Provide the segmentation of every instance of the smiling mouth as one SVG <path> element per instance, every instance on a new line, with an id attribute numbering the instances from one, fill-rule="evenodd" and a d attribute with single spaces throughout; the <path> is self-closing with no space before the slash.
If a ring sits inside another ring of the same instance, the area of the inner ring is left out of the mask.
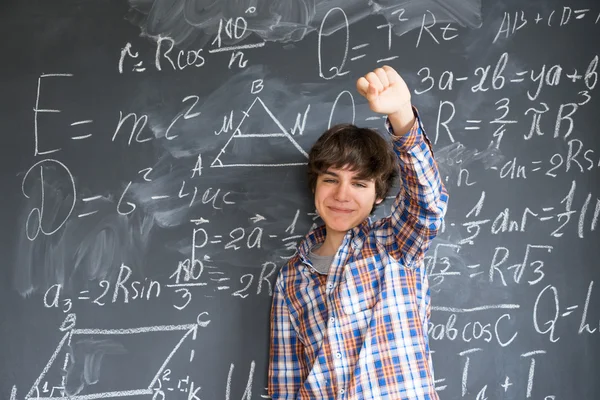
<path id="1" fill-rule="evenodd" d="M 333 207 L 330 206 L 329 209 L 335 212 L 340 213 L 350 213 L 354 211 L 350 209 L 345 209 Z"/>

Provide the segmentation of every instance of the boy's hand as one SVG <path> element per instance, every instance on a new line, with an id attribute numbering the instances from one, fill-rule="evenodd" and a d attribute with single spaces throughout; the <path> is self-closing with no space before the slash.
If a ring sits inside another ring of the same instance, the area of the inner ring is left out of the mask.
<path id="1" fill-rule="evenodd" d="M 393 68 L 388 66 L 383 66 L 382 68 L 378 68 L 362 77 L 358 79 L 356 85 L 358 92 L 368 100 L 371 110 L 375 112 L 388 115 L 406 109 L 411 108 L 411 94 L 405 82 Z"/>
<path id="2" fill-rule="evenodd" d="M 378 68 L 362 77 L 357 80 L 356 85 L 358 92 L 368 100 L 370 109 L 374 112 L 384 114 L 389 116 L 395 130 L 398 129 L 402 132 L 409 128 L 414 118 L 411 102 L 411 94 L 405 82 L 397 72 L 391 66 L 383 66 L 382 68 Z"/>

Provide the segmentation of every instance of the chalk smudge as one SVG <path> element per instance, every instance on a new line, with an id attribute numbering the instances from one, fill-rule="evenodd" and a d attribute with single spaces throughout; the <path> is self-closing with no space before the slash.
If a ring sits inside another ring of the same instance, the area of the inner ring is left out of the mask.
<path id="1" fill-rule="evenodd" d="M 65 375 L 65 391 L 68 396 L 74 396 L 80 393 L 85 387 L 99 383 L 100 378 L 102 362 L 106 355 L 116 355 L 125 354 L 126 350 L 122 345 L 111 340 L 106 340 L 84 339 L 78 341 L 70 346 L 69 351 L 69 361 Z"/>
<path id="2" fill-rule="evenodd" d="M 454 23 L 471 28 L 481 27 L 481 0 L 450 0 L 442 2 L 434 0 L 410 1 L 406 0 L 397 2 L 381 1 L 336 0 L 332 1 L 296 0 L 276 0 L 252 2 L 242 2 L 235 0 L 212 1 L 196 0 L 128 0 L 131 8 L 128 17 L 132 23 L 140 27 L 142 34 L 155 38 L 168 36 L 184 49 L 191 44 L 204 46 L 218 33 L 221 20 L 232 20 L 233 26 L 238 25 L 237 35 L 220 35 L 221 39 L 226 45 L 241 42 L 253 33 L 265 41 L 271 41 L 284 43 L 301 41 L 310 33 L 318 30 L 324 25 L 323 33 L 328 35 L 344 27 L 346 19 L 350 25 L 362 20 L 371 15 L 382 15 L 392 27 L 394 33 L 399 36 L 421 26 L 436 23 Z M 338 7 L 344 11 L 346 18 L 328 19 L 323 23 L 331 9 Z M 243 16 L 243 21 L 237 19 Z"/>

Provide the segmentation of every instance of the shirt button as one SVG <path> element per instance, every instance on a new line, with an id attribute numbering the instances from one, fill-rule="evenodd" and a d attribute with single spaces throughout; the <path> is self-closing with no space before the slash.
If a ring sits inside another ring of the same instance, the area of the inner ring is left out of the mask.
<path id="1" fill-rule="evenodd" d="M 342 358 L 342 354 L 339 352 L 337 353 L 336 354 L 336 358 L 341 359 Z"/>
<path id="2" fill-rule="evenodd" d="M 335 318 L 333 317 L 330 318 L 330 323 L 334 323 L 335 322 Z"/>
<path id="3" fill-rule="evenodd" d="M 340 389 L 339 392 L 340 394 L 344 394 L 345 392 L 345 390 L 344 389 Z"/>
<path id="4" fill-rule="evenodd" d="M 328 283 L 327 286 L 329 289 L 333 288 L 333 284 L 332 283 Z"/>

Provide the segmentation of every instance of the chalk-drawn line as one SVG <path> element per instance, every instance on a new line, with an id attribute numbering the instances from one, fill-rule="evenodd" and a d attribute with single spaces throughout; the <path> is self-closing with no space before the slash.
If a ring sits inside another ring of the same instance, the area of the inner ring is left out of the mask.
<path id="1" fill-rule="evenodd" d="M 221 47 L 209 50 L 209 53 L 224 52 L 228 51 L 245 50 L 256 48 L 264 47 L 266 43 L 267 42 L 259 42 L 261 43 L 256 43 L 241 45 L 235 46 Z"/>
<path id="2" fill-rule="evenodd" d="M 109 398 L 125 397 L 145 395 L 150 395 L 154 392 L 149 389 L 140 389 L 136 390 L 118 391 L 110 392 L 98 393 L 83 395 L 79 395 L 64 397 L 36 397 L 35 400 L 91 400 Z"/>
<path id="3" fill-rule="evenodd" d="M 67 332 L 62 338 L 54 352 L 45 366 L 40 375 L 36 380 L 25 397 L 25 399 L 29 399 L 39 385 L 42 380 L 51 367 L 51 366 L 57 357 L 68 338 L 69 338 L 70 332 Z"/>
<path id="4" fill-rule="evenodd" d="M 237 164 L 217 165 L 213 166 L 216 167 L 225 168 L 228 167 L 279 167 L 300 166 L 309 164 L 307 163 L 280 163 L 278 164 Z"/>
<path id="5" fill-rule="evenodd" d="M 477 307 L 469 308 L 460 308 L 440 306 L 433 306 L 430 308 L 434 311 L 441 311 L 457 313 L 465 313 L 469 312 L 482 311 L 492 309 L 517 309 L 521 306 L 517 304 L 498 304 L 496 305 L 485 305 Z"/>
<path id="6" fill-rule="evenodd" d="M 87 134 L 83 135 L 75 136 L 71 137 L 72 140 L 81 140 L 86 139 L 92 136 L 92 134 Z"/>
<path id="7" fill-rule="evenodd" d="M 194 324 L 192 328 L 188 330 L 180 340 L 169 354 L 159 369 L 148 387 L 150 391 L 156 383 L 160 376 L 163 372 L 170 360 L 177 351 L 188 336 L 193 332 L 193 338 L 195 341 L 198 325 Z"/>
<path id="8" fill-rule="evenodd" d="M 93 120 L 80 120 L 82 121 L 78 121 L 71 123 L 71 126 L 75 126 L 83 124 L 88 124 L 93 122 Z"/>
<path id="9" fill-rule="evenodd" d="M 196 326 L 196 324 L 186 324 L 182 325 L 171 325 L 153 326 L 133 328 L 115 329 L 73 329 L 73 334 L 101 335 L 122 335 L 143 333 L 152 332 L 161 332 L 178 331 L 193 330 Z"/>

